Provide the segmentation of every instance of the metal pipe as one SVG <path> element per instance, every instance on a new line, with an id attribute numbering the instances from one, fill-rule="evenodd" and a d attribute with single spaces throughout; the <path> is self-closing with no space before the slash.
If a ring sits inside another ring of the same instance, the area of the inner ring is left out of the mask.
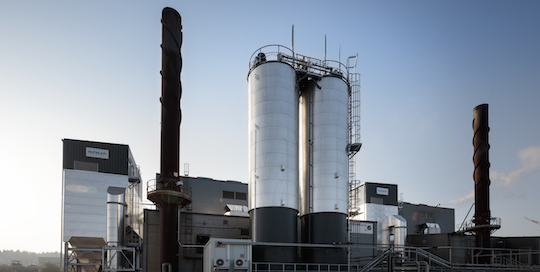
<path id="1" fill-rule="evenodd" d="M 483 248 L 487 248 L 491 247 L 490 242 L 490 220 L 491 216 L 490 212 L 489 189 L 490 184 L 489 173 L 489 169 L 490 165 L 489 160 L 489 141 L 488 134 L 489 130 L 488 121 L 488 104 L 482 104 L 474 108 L 473 112 L 474 118 L 473 123 L 474 137 L 473 139 L 474 153 L 473 159 L 474 163 L 475 200 L 475 210 L 474 219 L 476 231 L 476 247 Z M 481 258 L 480 263 L 489 263 L 489 258 Z"/>
<path id="2" fill-rule="evenodd" d="M 122 258 L 120 258 L 121 250 L 117 249 L 123 245 L 124 231 L 125 203 L 125 199 L 124 188 L 109 187 L 108 191 L 107 208 L 107 244 L 112 248 L 108 250 L 108 258 L 107 262 L 112 269 L 120 269 Z"/>

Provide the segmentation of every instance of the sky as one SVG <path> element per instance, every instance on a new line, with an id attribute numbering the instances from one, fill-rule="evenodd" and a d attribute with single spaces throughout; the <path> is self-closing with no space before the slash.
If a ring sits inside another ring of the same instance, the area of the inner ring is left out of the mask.
<path id="1" fill-rule="evenodd" d="M 250 55 L 261 47 L 272 43 L 291 47 L 291 29 L 294 24 L 294 46 L 297 53 L 323 60 L 326 34 L 328 59 L 346 61 L 346 57 L 358 54 L 356 72 L 361 74 L 361 150 L 356 156 L 356 178 L 362 181 L 397 184 L 403 201 L 454 208 L 456 225 L 462 222 L 473 202 L 472 122 L 474 106 L 489 103 L 491 202 L 492 216 L 501 218 L 502 226 L 494 236 L 540 236 L 540 226 L 523 218 L 540 219 L 540 70 L 540 1 L 433 1 L 421 0 L 399 1 L 52 1 L 0 0 L 0 166 L 1 198 L 0 249 L 41 252 L 61 251 L 62 138 L 128 144 L 141 169 L 145 185 L 159 171 L 161 68 L 161 10 L 167 6 L 175 8 L 182 16 L 183 31 L 182 110 L 180 168 L 189 163 L 189 176 L 248 182 L 248 120 L 247 77 Z"/>

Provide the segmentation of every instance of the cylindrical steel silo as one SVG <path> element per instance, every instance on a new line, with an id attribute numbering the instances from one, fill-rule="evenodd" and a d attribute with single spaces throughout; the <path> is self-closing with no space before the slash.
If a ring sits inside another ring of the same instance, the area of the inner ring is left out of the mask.
<path id="1" fill-rule="evenodd" d="M 308 180 L 301 181 L 303 185 L 301 195 L 302 202 L 301 217 L 301 236 L 303 243 L 324 244 L 347 243 L 348 182 L 348 155 L 347 151 L 348 139 L 348 104 L 349 96 L 347 83 L 343 78 L 335 76 L 324 76 L 313 87 L 301 90 L 313 93 L 302 95 L 304 107 L 309 107 L 300 111 L 310 116 L 302 118 L 304 123 L 307 118 L 309 125 L 303 124 L 301 127 L 309 131 L 301 133 L 310 137 L 302 142 L 310 142 L 310 154 L 303 156 L 311 162 L 302 163 L 302 173 L 308 173 Z M 346 250 L 339 248 L 304 248 L 302 252 L 303 262 L 321 262 L 344 263 L 347 259 Z M 305 167 L 310 167 L 306 172 Z"/>
<path id="2" fill-rule="evenodd" d="M 297 242 L 298 184 L 298 95 L 296 88 L 296 74 L 294 69 L 288 64 L 278 61 L 264 61 L 250 71 L 248 76 L 249 94 L 249 205 L 251 221 L 251 235 L 254 242 L 268 242 L 291 243 Z M 253 248 L 253 261 L 280 262 L 291 262 L 296 261 L 296 249 L 292 247 L 269 247 L 257 246 Z"/>

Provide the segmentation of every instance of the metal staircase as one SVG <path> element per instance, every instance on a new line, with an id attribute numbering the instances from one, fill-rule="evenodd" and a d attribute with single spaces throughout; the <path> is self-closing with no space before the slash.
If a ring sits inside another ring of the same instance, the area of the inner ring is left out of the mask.
<path id="1" fill-rule="evenodd" d="M 362 268 L 359 272 L 364 272 L 376 270 L 399 271 L 417 269 L 420 271 L 422 266 L 424 266 L 425 271 L 434 270 L 447 270 L 453 268 L 450 262 L 423 249 L 415 247 L 392 247 L 394 246 L 388 248 L 376 257 L 369 263 Z M 416 268 L 412 265 L 418 266 Z"/>

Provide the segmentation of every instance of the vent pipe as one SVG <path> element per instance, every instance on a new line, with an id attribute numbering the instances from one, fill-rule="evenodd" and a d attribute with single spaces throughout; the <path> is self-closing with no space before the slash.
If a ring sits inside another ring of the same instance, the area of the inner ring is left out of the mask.
<path id="1" fill-rule="evenodd" d="M 115 187 L 110 186 L 107 191 L 108 192 L 107 201 L 107 245 L 114 248 L 108 250 L 108 262 L 111 269 L 122 269 L 121 249 L 118 249 L 124 245 L 124 230 L 125 208 L 126 207 L 125 200 L 125 188 Z"/>

